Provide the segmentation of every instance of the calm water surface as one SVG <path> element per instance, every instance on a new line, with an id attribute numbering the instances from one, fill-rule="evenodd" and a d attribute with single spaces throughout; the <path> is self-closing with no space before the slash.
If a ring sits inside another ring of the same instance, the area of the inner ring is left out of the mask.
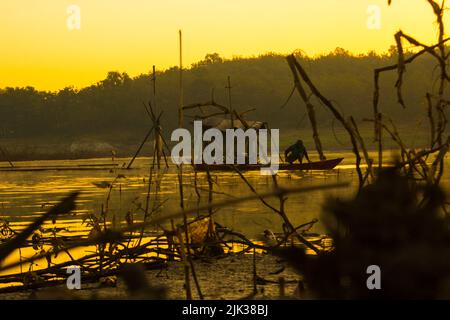
<path id="1" fill-rule="evenodd" d="M 108 185 L 114 182 L 108 205 L 108 218 L 116 217 L 116 221 L 124 221 L 127 212 L 135 212 L 139 205 L 145 206 L 148 184 L 150 158 L 138 158 L 135 162 L 133 170 L 96 170 L 0 172 L 0 219 L 9 220 L 12 226 L 20 228 L 38 215 L 46 212 L 50 206 L 72 191 L 81 191 L 77 204 L 77 209 L 70 215 L 59 221 L 69 228 L 68 231 L 78 232 L 83 229 L 82 220 L 89 213 L 100 213 L 102 205 L 106 205 L 109 190 Z M 345 157 L 344 161 L 333 170 L 325 172 L 309 172 L 305 173 L 283 171 L 279 172 L 279 185 L 286 187 L 295 187 L 348 182 L 350 187 L 333 190 L 316 191 L 289 196 L 286 209 L 294 224 L 299 224 L 320 216 L 322 206 L 328 197 L 349 197 L 354 195 L 358 180 L 353 165 L 353 156 L 350 152 L 328 153 L 328 158 Z M 279 231 L 280 219 L 257 200 L 219 209 L 214 217 L 218 222 L 250 236 L 258 234 L 265 229 Z M 150 208 L 156 201 L 161 205 L 160 215 L 168 214 L 179 210 L 179 196 L 176 168 L 171 166 L 168 170 L 162 170 L 159 176 L 160 188 L 156 191 L 155 176 L 153 179 Z M 235 172 L 213 172 L 212 176 L 214 181 L 214 201 L 221 201 L 252 194 L 249 188 Z M 97 163 L 112 163 L 110 159 L 88 159 L 86 160 L 17 162 L 15 166 L 74 166 Z M 198 197 L 194 185 L 195 175 L 189 166 L 185 166 L 183 177 L 184 189 L 184 196 L 187 206 L 198 206 Z M 261 193 L 273 190 L 272 176 L 261 176 L 258 171 L 245 173 L 246 179 Z M 205 173 L 198 173 L 198 186 L 201 197 L 200 204 L 207 204 L 208 186 Z M 446 173 L 443 180 L 444 187 L 448 190 L 449 184 L 449 156 L 446 160 Z M 120 167 L 130 159 L 116 159 L 115 163 Z M 314 232 L 323 232 L 323 226 L 319 223 L 314 227 Z M 270 203 L 277 207 L 278 199 L 271 199 Z M 137 213 L 134 220 L 141 220 L 142 214 Z M 386 153 L 386 161 L 392 160 L 392 156 Z M 7 165 L 0 162 L 0 167 Z M 119 174 L 123 176 L 115 180 Z"/>
<path id="2" fill-rule="evenodd" d="M 70 235 L 86 234 L 90 229 L 83 221 L 87 214 L 99 214 L 108 201 L 108 220 L 113 222 L 113 216 L 117 226 L 124 226 L 127 213 L 132 212 L 135 221 L 142 221 L 142 210 L 138 207 L 145 207 L 148 186 L 149 166 L 152 161 L 148 158 L 137 158 L 133 170 L 61 171 L 0 172 L 0 219 L 7 220 L 14 229 L 20 229 L 72 191 L 81 191 L 77 204 L 77 209 L 70 215 L 62 216 L 54 226 L 50 220 L 43 228 L 62 228 L 61 234 Z M 278 180 L 281 187 L 294 187 L 330 184 L 338 182 L 348 182 L 349 186 L 345 188 L 289 195 L 285 208 L 294 226 L 321 217 L 323 205 L 328 198 L 347 198 L 353 196 L 356 190 L 358 180 L 354 168 L 354 161 L 351 152 L 327 153 L 328 158 L 345 157 L 344 162 L 333 170 L 326 172 L 280 172 Z M 214 216 L 216 222 L 245 234 L 250 238 L 258 237 L 266 228 L 276 232 L 281 231 L 281 219 L 257 200 L 218 209 Z M 163 170 L 159 177 L 159 187 L 156 192 L 155 178 L 153 178 L 150 207 L 157 205 L 162 206 L 157 214 L 162 216 L 179 210 L 179 198 L 176 168 L 172 166 L 167 170 Z M 221 201 L 253 194 L 237 174 L 231 172 L 225 173 L 212 173 L 214 183 L 214 201 Z M 87 159 L 89 160 L 16 162 L 16 166 L 76 166 L 97 163 L 111 163 L 111 159 Z M 186 165 L 183 176 L 186 207 L 194 207 L 198 205 L 198 197 L 194 185 L 194 172 Z M 269 192 L 273 187 L 272 178 L 268 176 L 261 176 L 258 171 L 244 174 L 258 192 Z M 206 204 L 208 198 L 206 174 L 198 174 L 198 187 L 201 198 L 199 204 Z M 450 160 L 448 155 L 445 162 L 446 172 L 442 182 L 448 194 L 450 183 L 449 175 Z M 310 231 L 320 233 L 326 232 L 320 221 Z M 114 159 L 119 168 L 123 163 L 128 163 L 129 159 Z M 279 206 L 276 198 L 268 200 L 274 207 Z M 385 153 L 386 161 L 392 160 L 393 154 Z M 108 200 L 109 186 L 115 180 Z M 7 163 L 0 163 L 0 167 L 6 167 Z M 119 174 L 123 176 L 116 179 Z"/>

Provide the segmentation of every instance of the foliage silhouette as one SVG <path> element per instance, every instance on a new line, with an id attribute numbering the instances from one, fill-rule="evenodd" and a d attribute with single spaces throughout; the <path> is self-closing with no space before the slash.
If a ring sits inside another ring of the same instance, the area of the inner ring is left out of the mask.
<path id="1" fill-rule="evenodd" d="M 374 183 L 363 188 L 353 200 L 329 200 L 326 206 L 323 220 L 334 242 L 334 250 L 322 253 L 309 259 L 300 249 L 277 249 L 273 253 L 285 258 L 299 271 L 304 273 L 306 284 L 316 298 L 337 299 L 369 299 L 373 298 L 392 299 L 437 299 L 450 297 L 450 233 L 447 220 L 440 209 L 445 201 L 445 194 L 434 185 L 419 187 L 409 179 L 400 175 L 393 168 L 382 172 Z M 368 290 L 366 283 L 369 276 L 366 271 L 370 265 L 378 265 L 381 270 L 381 290 Z"/>

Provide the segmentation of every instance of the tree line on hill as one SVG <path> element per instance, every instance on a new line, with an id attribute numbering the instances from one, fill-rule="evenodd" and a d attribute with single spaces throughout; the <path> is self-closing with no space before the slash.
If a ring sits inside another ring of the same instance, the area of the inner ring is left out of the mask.
<path id="1" fill-rule="evenodd" d="M 70 87 L 64 88 L 56 92 L 39 91 L 32 87 L 0 89 L 0 137 L 21 139 L 51 136 L 72 137 L 95 135 L 110 135 L 119 140 L 121 136 L 134 135 L 140 136 L 152 125 L 143 105 L 152 98 L 152 74 L 148 73 L 131 78 L 126 72 L 108 72 L 105 79 L 95 84 L 78 90 Z M 256 107 L 256 111 L 246 114 L 246 119 L 267 121 L 272 128 L 288 128 L 309 127 L 308 121 L 305 117 L 306 109 L 295 91 L 286 104 L 286 100 L 293 89 L 293 78 L 283 55 L 272 53 L 255 57 L 224 59 L 214 52 L 184 71 L 184 90 L 185 104 L 210 101 L 213 94 L 216 103 L 228 105 L 227 76 L 231 79 L 231 92 L 233 108 L 241 112 Z M 296 52 L 299 61 L 306 69 L 318 88 L 338 105 L 345 115 L 352 115 L 358 122 L 365 118 L 372 118 L 373 69 L 396 63 L 396 54 L 394 49 L 384 54 L 369 53 L 361 55 L 353 55 L 338 47 L 333 53 L 310 58 L 300 51 Z M 425 92 L 434 90 L 434 79 L 438 76 L 433 73 L 436 63 L 432 59 L 425 57 L 419 59 L 412 68 L 407 68 L 404 83 L 407 112 L 398 104 L 395 90 L 396 72 L 381 75 L 381 110 L 400 123 L 407 125 L 426 113 Z M 162 123 L 166 131 L 177 127 L 179 96 L 179 71 L 176 66 L 156 73 L 156 109 L 163 112 Z M 317 119 L 321 126 L 330 126 L 333 117 L 317 101 L 313 101 L 316 107 Z M 186 122 L 195 113 L 191 111 L 186 114 Z"/>

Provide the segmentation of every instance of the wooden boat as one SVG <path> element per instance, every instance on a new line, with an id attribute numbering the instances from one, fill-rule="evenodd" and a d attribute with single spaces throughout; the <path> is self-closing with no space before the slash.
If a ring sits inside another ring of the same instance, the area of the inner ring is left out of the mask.
<path id="1" fill-rule="evenodd" d="M 313 162 L 297 163 L 289 164 L 291 163 L 280 163 L 278 170 L 290 170 L 294 171 L 299 170 L 330 170 L 337 166 L 345 158 L 336 158 L 327 160 Z M 248 171 L 259 170 L 263 167 L 267 167 L 267 165 L 257 164 L 242 164 L 238 165 L 222 164 L 206 165 L 208 164 L 194 164 L 194 169 L 197 171 L 235 171 L 235 167 L 240 171 Z"/>

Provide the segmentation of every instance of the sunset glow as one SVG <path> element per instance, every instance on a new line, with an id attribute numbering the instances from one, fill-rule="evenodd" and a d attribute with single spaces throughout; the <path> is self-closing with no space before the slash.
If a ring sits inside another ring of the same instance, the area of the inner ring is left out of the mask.
<path id="1" fill-rule="evenodd" d="M 389 8 L 386 0 L 327 0 L 317 1 L 295 0 L 240 0 L 166 0 L 132 0 L 17 0 L 0 2 L 0 36 L 2 43 L 0 66 L 0 87 L 13 86 L 33 86 L 39 89 L 55 90 L 68 86 L 83 87 L 103 79 L 108 71 L 117 70 L 134 76 L 150 71 L 152 64 L 163 70 L 178 63 L 178 30 L 182 28 L 184 35 L 184 59 L 186 66 L 203 58 L 207 53 L 216 52 L 225 57 L 258 55 L 266 52 L 289 53 L 299 48 L 310 55 L 326 53 L 337 47 L 342 47 L 354 53 L 362 53 L 372 50 L 384 53 L 394 42 L 393 33 L 400 28 L 425 43 L 430 43 L 435 36 L 435 31 L 430 26 L 435 22 L 432 13 L 425 0 L 396 0 Z M 381 12 L 381 30 L 370 30 L 367 26 L 368 15 L 367 10 L 371 4 L 379 5 Z M 77 5 L 81 11 L 80 30 L 70 30 L 67 26 L 67 8 L 71 5 Z"/>

